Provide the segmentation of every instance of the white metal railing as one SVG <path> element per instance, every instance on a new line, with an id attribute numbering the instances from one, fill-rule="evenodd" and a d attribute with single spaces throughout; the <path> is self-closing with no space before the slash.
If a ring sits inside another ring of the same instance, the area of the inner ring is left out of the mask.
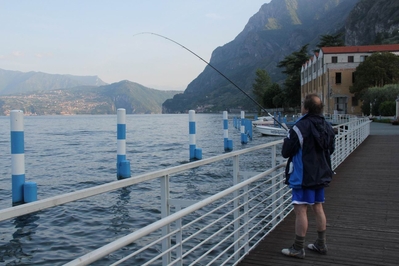
<path id="1" fill-rule="evenodd" d="M 365 140 L 370 134 L 370 126 L 371 120 L 365 117 L 361 118 L 352 117 L 347 119 L 350 121 L 345 123 L 338 125 L 334 127 L 337 132 L 335 139 L 335 151 L 332 157 L 332 168 L 335 169 Z"/>
<path id="2" fill-rule="evenodd" d="M 78 258 L 66 265 L 86 265 L 97 261 L 101 262 L 103 258 L 112 253 L 113 265 L 117 265 L 127 261 L 131 265 L 235 265 L 292 211 L 290 190 L 284 183 L 284 173 L 285 163 L 281 157 L 277 155 L 277 149 L 282 145 L 282 140 L 276 141 L 158 171 L 149 173 L 62 195 L 6 209 L 0 211 L 0 221 L 78 200 L 121 188 L 156 179 L 161 181 L 161 208 L 162 218 L 157 221 Z M 231 165 L 232 186 L 211 196 L 198 201 L 171 198 L 170 187 L 170 177 L 179 178 L 179 174 L 192 169 L 215 163 L 219 166 Z M 334 170 L 369 134 L 370 128 L 370 120 L 362 118 L 358 119 L 354 118 L 349 122 L 335 127 L 337 131 L 336 140 L 336 150 L 332 157 L 332 162 Z M 270 159 L 269 167 L 262 172 L 243 172 L 251 170 L 242 163 L 242 158 L 249 158 L 256 159 L 260 152 L 268 154 Z"/>
<path id="3" fill-rule="evenodd" d="M 358 117 L 354 115 L 346 114 L 326 114 L 324 115 L 327 121 L 335 125 L 338 125 L 343 124 L 348 122 L 352 119 L 358 119 Z"/>

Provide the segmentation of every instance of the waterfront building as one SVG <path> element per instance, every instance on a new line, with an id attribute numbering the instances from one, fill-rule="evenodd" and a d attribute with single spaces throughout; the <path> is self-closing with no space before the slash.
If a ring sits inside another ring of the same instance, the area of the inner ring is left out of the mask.
<path id="1" fill-rule="evenodd" d="M 361 102 L 351 93 L 349 89 L 353 84 L 355 80 L 355 75 L 356 67 L 369 56 L 376 52 L 391 52 L 399 56 L 399 44 L 391 44 L 387 45 L 351 46 L 327 47 L 322 47 L 319 52 L 314 54 L 301 68 L 301 98 L 304 99 L 305 95 L 310 93 L 314 93 L 318 94 L 325 104 L 324 112 L 332 114 L 346 114 L 361 115 Z"/>

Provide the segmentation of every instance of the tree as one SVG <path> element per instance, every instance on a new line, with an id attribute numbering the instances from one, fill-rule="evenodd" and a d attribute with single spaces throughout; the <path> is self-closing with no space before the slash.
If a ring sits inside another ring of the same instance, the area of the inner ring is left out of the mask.
<path id="1" fill-rule="evenodd" d="M 399 56 L 389 52 L 382 52 L 380 53 L 375 53 L 370 56 L 366 58 L 366 60 L 359 64 L 354 73 L 355 77 L 355 81 L 353 85 L 350 89 L 350 92 L 355 94 L 355 97 L 362 100 L 364 95 L 369 87 L 381 87 L 387 84 L 393 84 L 399 82 Z"/>
<path id="2" fill-rule="evenodd" d="M 395 115 L 395 108 L 391 106 L 396 106 L 395 100 L 399 94 L 399 84 L 390 84 L 383 87 L 374 87 L 367 89 L 364 93 L 363 97 L 363 101 L 362 112 L 367 115 L 371 114 L 376 115 Z M 371 110 L 369 109 L 371 104 Z"/>
<path id="3" fill-rule="evenodd" d="M 264 94 L 263 99 L 263 103 L 266 108 L 277 108 L 275 107 L 281 106 L 281 104 L 278 100 L 276 101 L 275 102 L 275 97 L 282 94 L 281 88 L 280 87 L 277 83 L 273 83 L 272 85 L 267 88 Z"/>
<path id="4" fill-rule="evenodd" d="M 385 101 L 381 103 L 378 109 L 379 110 L 379 114 L 383 116 L 391 116 L 396 114 L 396 105 L 395 101 Z"/>
<path id="5" fill-rule="evenodd" d="M 284 105 L 285 97 L 283 93 L 281 93 L 277 95 L 273 98 L 273 104 L 277 107 L 282 107 Z"/>
<path id="6" fill-rule="evenodd" d="M 321 35 L 320 39 L 320 43 L 316 46 L 320 49 L 323 47 L 332 47 L 341 46 L 345 46 L 345 44 L 343 38 L 343 33 L 337 33 L 339 34 L 331 35 Z"/>
<path id="7" fill-rule="evenodd" d="M 281 68 L 286 68 L 282 72 L 288 75 L 284 83 L 284 95 L 286 105 L 291 107 L 300 106 L 301 96 L 301 80 L 300 73 L 302 65 L 310 58 L 307 52 L 308 44 L 306 44 L 298 51 L 294 52 L 283 59 L 277 66 Z"/>
<path id="8" fill-rule="evenodd" d="M 264 95 L 266 91 L 271 85 L 271 81 L 270 77 L 267 72 L 263 69 L 257 69 L 256 71 L 256 75 L 255 82 L 253 85 L 253 93 L 255 96 L 255 100 L 260 104 L 264 103 L 263 102 Z M 261 108 L 259 107 L 258 111 L 260 115 Z"/>

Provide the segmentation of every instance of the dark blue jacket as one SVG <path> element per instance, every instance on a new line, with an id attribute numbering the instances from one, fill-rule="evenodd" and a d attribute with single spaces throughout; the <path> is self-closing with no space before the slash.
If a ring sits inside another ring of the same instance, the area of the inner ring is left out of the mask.
<path id="1" fill-rule="evenodd" d="M 310 114 L 306 114 L 298 120 L 295 124 L 289 131 L 287 138 L 285 137 L 281 155 L 285 158 L 289 158 L 286 169 L 286 183 L 292 188 L 307 188 L 314 189 L 327 186 L 332 179 L 333 172 L 331 168 L 331 162 L 330 155 L 334 152 L 335 146 L 335 134 L 330 124 L 326 122 L 323 116 Z"/>

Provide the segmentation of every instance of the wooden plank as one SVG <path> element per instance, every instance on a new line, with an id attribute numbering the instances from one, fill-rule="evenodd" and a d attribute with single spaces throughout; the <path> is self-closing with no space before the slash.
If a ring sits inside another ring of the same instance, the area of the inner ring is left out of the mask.
<path id="1" fill-rule="evenodd" d="M 399 265 L 399 161 L 398 157 L 399 149 L 399 136 L 392 136 L 372 135 L 367 138 L 337 169 L 330 187 L 326 189 L 326 202 L 324 206 L 327 217 L 327 242 L 329 249 L 328 255 L 321 255 L 306 249 L 306 256 L 305 260 L 287 257 L 281 254 L 281 249 L 288 247 L 293 243 L 294 235 L 294 225 L 295 217 L 293 212 L 252 251 L 238 264 L 239 266 L 276 265 L 385 265 Z M 308 209 L 309 226 L 306 243 L 312 243 L 316 237 L 314 217 L 312 212 Z"/>

